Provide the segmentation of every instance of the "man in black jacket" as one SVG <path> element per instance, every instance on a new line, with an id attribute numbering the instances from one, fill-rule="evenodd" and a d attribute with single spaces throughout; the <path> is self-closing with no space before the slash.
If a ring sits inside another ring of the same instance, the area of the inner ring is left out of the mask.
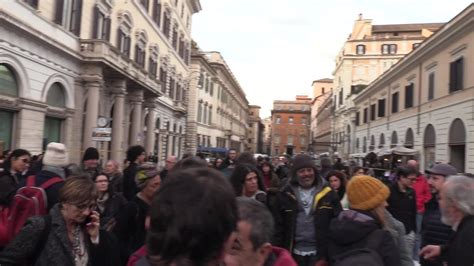
<path id="1" fill-rule="evenodd" d="M 427 245 L 443 245 L 447 243 L 453 232 L 451 228 L 441 222 L 441 215 L 438 203 L 438 194 L 448 177 L 457 173 L 457 170 L 452 166 L 448 164 L 444 164 L 440 163 L 435 165 L 430 169 L 425 171 L 427 175 L 427 180 L 433 195 L 432 199 L 425 204 L 425 211 L 422 223 L 421 236 L 421 246 L 423 247 Z M 433 260 L 426 260 L 420 256 L 420 262 L 422 266 L 442 266 L 443 262 L 437 259 Z"/>
<path id="2" fill-rule="evenodd" d="M 142 164 L 145 160 L 146 156 L 145 149 L 139 145 L 130 147 L 127 151 L 127 160 L 129 163 L 128 167 L 124 169 L 123 176 L 123 193 L 125 198 L 129 201 L 133 198 L 138 191 L 135 181 L 135 176 L 138 170 L 138 166 Z"/>
<path id="3" fill-rule="evenodd" d="M 298 265 L 309 265 L 314 266 L 327 265 L 327 256 L 329 224 L 332 218 L 336 217 L 342 209 L 337 194 L 329 188 L 320 176 L 314 163 L 311 157 L 306 155 L 298 155 L 294 158 L 291 173 L 292 180 L 275 195 L 275 199 L 269 199 L 269 207 L 273 214 L 275 221 L 275 230 L 274 245 L 285 248 L 291 252 Z"/>
<path id="4" fill-rule="evenodd" d="M 455 232 L 448 243 L 445 245 L 428 245 L 421 250 L 420 255 L 426 259 L 430 259 L 435 257 L 439 257 L 449 265 L 462 266 L 474 266 L 474 180 L 464 176 L 451 176 L 447 182 L 442 187 L 439 200 L 443 223 L 452 227 Z"/>

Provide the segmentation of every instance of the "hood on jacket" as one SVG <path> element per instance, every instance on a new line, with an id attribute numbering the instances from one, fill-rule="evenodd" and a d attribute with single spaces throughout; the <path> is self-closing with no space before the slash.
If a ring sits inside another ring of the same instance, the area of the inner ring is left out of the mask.
<path id="1" fill-rule="evenodd" d="M 330 229 L 329 237 L 336 243 L 342 245 L 348 245 L 359 241 L 363 239 L 370 233 L 375 230 L 380 228 L 378 222 L 373 218 L 367 214 L 353 210 L 343 210 L 336 219 L 333 219 L 330 224 L 329 231 Z"/>

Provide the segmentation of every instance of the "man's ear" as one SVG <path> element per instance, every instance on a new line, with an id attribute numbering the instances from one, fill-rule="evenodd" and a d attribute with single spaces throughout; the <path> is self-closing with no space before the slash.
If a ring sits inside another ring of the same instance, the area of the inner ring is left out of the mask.
<path id="1" fill-rule="evenodd" d="M 267 242 L 260 246 L 260 248 L 258 250 L 258 254 L 259 256 L 262 260 L 262 265 L 264 264 L 267 258 L 272 251 L 272 245 L 269 243 Z"/>
<path id="2" fill-rule="evenodd" d="M 232 248 L 232 246 L 237 237 L 237 232 L 232 232 L 229 237 L 224 243 L 223 248 L 223 257 L 225 254 L 230 252 Z"/>

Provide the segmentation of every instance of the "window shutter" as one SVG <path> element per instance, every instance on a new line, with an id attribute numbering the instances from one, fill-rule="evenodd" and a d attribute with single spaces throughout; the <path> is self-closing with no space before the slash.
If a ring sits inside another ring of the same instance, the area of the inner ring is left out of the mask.
<path id="1" fill-rule="evenodd" d="M 451 62 L 450 65 L 450 76 L 449 91 L 452 92 L 456 90 L 456 62 Z"/>
<path id="2" fill-rule="evenodd" d="M 125 37 L 125 53 L 127 57 L 130 57 L 130 50 L 131 40 L 130 36 L 126 36 L 128 37 Z"/>
<path id="3" fill-rule="evenodd" d="M 93 19 L 94 23 L 92 24 L 93 30 L 93 34 L 92 38 L 95 39 L 100 39 L 101 36 L 98 36 L 99 29 L 98 28 L 99 22 L 99 18 L 100 12 L 98 7 L 96 5 L 94 8 L 94 15 L 93 13 L 94 18 Z M 104 22 L 105 24 L 105 21 Z"/>
<path id="4" fill-rule="evenodd" d="M 111 21 L 110 17 L 108 17 L 104 19 L 104 24 L 103 35 L 105 39 L 105 40 L 110 41 L 110 33 L 111 25 Z"/>
<path id="5" fill-rule="evenodd" d="M 54 22 L 57 24 L 62 25 L 63 16 L 64 0 L 57 0 L 56 3 L 55 17 Z"/>
<path id="6" fill-rule="evenodd" d="M 456 87 L 457 90 L 462 90 L 463 88 L 463 58 L 461 58 L 457 60 L 457 70 L 456 68 L 457 73 L 456 78 L 457 78 Z"/>
<path id="7" fill-rule="evenodd" d="M 75 17 L 74 21 L 75 25 L 74 26 L 73 33 L 77 36 L 81 35 L 80 34 L 81 21 L 82 13 L 82 0 L 75 0 L 73 4 L 74 6 L 74 10 L 73 14 Z"/>

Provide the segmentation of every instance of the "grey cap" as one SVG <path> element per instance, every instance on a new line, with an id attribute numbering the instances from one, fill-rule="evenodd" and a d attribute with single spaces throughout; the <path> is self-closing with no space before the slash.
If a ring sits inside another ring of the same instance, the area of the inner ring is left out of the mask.
<path id="1" fill-rule="evenodd" d="M 425 171 L 426 173 L 431 174 L 441 175 L 446 177 L 451 175 L 455 175 L 458 173 L 456 169 L 456 168 L 451 165 L 442 163 L 438 163 L 440 164 L 435 164 L 432 168 Z"/>

